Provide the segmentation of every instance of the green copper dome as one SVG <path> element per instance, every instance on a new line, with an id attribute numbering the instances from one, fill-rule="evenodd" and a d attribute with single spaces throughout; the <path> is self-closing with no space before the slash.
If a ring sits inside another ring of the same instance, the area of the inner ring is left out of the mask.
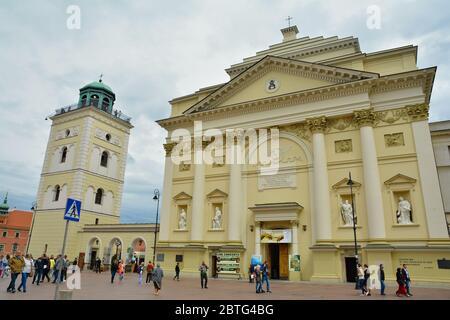
<path id="1" fill-rule="evenodd" d="M 108 86 L 106 85 L 102 82 L 98 81 L 94 81 L 86 85 L 79 90 L 92 89 L 105 90 L 110 92 L 113 93 L 112 89 Z"/>

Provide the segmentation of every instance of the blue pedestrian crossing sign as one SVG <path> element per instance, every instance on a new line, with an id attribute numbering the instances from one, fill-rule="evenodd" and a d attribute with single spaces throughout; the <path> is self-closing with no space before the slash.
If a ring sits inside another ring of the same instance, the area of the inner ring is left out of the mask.
<path id="1" fill-rule="evenodd" d="M 76 221 L 74 222 L 79 222 L 80 218 L 81 210 L 81 201 L 70 198 L 67 199 L 67 200 L 65 212 L 64 217 L 65 220 Z"/>

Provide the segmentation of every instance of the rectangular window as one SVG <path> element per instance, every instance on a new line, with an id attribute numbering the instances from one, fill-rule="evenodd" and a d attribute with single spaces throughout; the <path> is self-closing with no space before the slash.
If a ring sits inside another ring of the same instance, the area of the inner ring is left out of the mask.
<path id="1" fill-rule="evenodd" d="M 15 234 L 15 238 L 19 238 L 20 234 L 21 233 L 17 232 Z"/>
<path id="2" fill-rule="evenodd" d="M 157 261 L 164 262 L 164 254 L 163 253 L 159 253 L 158 255 L 157 253 Z"/>
<path id="3" fill-rule="evenodd" d="M 99 220 L 97 217 L 95 220 L 95 225 L 98 225 L 99 221 Z"/>
<path id="4" fill-rule="evenodd" d="M 16 253 L 18 249 L 18 244 L 14 243 L 12 246 L 12 253 Z"/>
<path id="5" fill-rule="evenodd" d="M 4 244 L 0 244 L 0 253 L 4 251 L 4 249 L 5 245 Z"/>
<path id="6" fill-rule="evenodd" d="M 7 231 L 3 231 L 2 235 L 3 237 L 7 237 Z"/>
<path id="7" fill-rule="evenodd" d="M 176 255 L 176 262 L 183 262 L 183 255 Z"/>

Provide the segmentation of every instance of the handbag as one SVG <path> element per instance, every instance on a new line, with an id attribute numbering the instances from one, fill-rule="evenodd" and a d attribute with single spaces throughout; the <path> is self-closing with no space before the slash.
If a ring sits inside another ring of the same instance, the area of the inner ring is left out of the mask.
<path id="1" fill-rule="evenodd" d="M 28 272 L 28 277 L 33 277 L 34 275 L 33 270 L 31 270 L 29 274 Z"/>

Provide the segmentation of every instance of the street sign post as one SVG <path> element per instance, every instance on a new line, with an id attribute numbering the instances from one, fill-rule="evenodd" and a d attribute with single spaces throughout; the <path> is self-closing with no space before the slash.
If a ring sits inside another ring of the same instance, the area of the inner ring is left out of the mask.
<path id="1" fill-rule="evenodd" d="M 67 233 L 68 229 L 69 221 L 79 222 L 81 214 L 81 201 L 72 198 L 68 198 L 66 204 L 66 208 L 64 212 L 64 219 L 66 222 L 63 242 L 61 255 L 58 270 L 55 289 L 54 300 L 57 300 L 58 293 L 62 275 L 62 270 L 64 262 L 64 254 L 66 245 Z"/>

